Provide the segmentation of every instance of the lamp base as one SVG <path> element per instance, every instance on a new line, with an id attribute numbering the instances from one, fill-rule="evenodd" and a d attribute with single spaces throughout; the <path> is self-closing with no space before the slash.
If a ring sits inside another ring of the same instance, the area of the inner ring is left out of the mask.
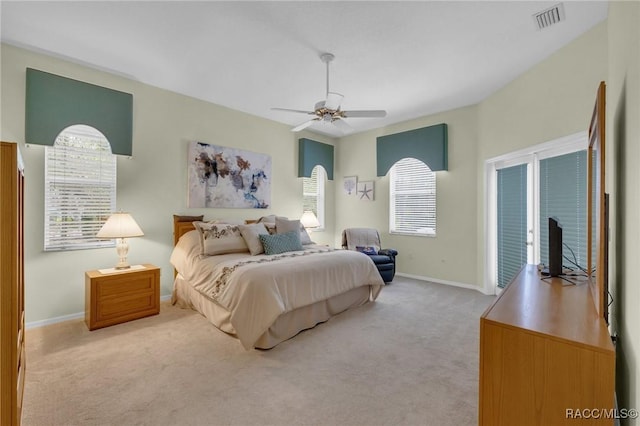
<path id="1" fill-rule="evenodd" d="M 131 267 L 130 266 L 127 261 L 127 257 L 129 246 L 125 238 L 118 238 L 116 244 L 116 250 L 119 258 L 119 262 L 113 267 L 117 270 L 127 269 Z"/>

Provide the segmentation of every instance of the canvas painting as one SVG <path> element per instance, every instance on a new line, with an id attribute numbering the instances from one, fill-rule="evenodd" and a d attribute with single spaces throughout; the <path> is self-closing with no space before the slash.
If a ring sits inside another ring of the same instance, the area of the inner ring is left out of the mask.
<path id="1" fill-rule="evenodd" d="M 369 201 L 374 201 L 374 182 L 372 181 L 357 182 L 357 197 L 362 200 Z"/>
<path id="2" fill-rule="evenodd" d="M 270 208 L 271 157 L 269 155 L 194 141 L 189 144 L 188 153 L 188 208 Z"/>

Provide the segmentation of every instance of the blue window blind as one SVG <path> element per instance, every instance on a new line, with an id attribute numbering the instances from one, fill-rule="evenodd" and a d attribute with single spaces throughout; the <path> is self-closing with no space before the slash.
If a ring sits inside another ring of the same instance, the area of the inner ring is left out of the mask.
<path id="1" fill-rule="evenodd" d="M 564 265 L 576 269 L 575 263 L 586 269 L 587 260 L 587 150 L 576 152 L 546 159 L 540 161 L 540 259 L 543 264 L 548 265 L 548 217 L 557 217 L 563 229 L 563 245 Z"/>
<path id="2" fill-rule="evenodd" d="M 497 225 L 498 229 L 497 254 L 498 265 L 497 270 L 498 287 L 503 288 L 511 281 L 527 261 L 527 165 L 524 164 L 497 170 Z"/>

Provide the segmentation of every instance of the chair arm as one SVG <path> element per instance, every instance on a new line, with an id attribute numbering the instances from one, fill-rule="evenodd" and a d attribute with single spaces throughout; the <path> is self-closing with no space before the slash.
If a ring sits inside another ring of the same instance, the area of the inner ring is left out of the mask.
<path id="1" fill-rule="evenodd" d="M 398 251 L 394 249 L 382 249 L 378 251 L 379 256 L 380 255 L 386 255 L 392 257 L 394 260 L 396 255 L 398 255 Z"/>

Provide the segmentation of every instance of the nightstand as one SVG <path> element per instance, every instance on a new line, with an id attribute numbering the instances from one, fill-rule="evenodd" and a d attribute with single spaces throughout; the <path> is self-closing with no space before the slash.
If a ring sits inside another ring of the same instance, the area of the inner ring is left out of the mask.
<path id="1" fill-rule="evenodd" d="M 89 330 L 93 330 L 125 322 L 159 313 L 160 291 L 160 268 L 150 264 L 134 265 L 130 269 L 122 270 L 94 270 L 85 272 L 85 321 Z"/>

